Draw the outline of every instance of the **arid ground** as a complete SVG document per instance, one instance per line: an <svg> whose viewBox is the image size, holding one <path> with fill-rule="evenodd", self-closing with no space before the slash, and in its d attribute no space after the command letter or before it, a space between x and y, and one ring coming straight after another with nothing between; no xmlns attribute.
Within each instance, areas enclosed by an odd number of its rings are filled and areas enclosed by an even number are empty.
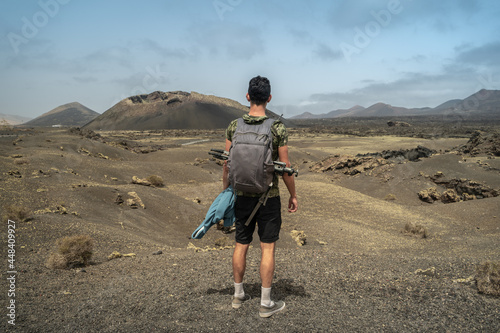
<svg viewBox="0 0 500 333"><path fill-rule="evenodd" d="M324 129L299 128L290 130L289 150L293 165L300 170L296 182L300 210L293 214L286 213L287 193L281 182L283 225L278 246L273 298L286 300L286 310L268 319L259 318L260 282L258 272L260 257L259 242L255 240L250 251L244 288L253 298L237 310L231 308L232 280L231 259L234 234L211 228L201 240L190 239L190 235L203 220L209 206L222 189L221 166L207 154L210 148L224 148L223 130L194 130L90 132L78 129L38 129L4 130L0 139L0 206L4 212L16 208L29 212L25 221L15 221L15 297L8 296L8 230L7 221L2 219L2 281L1 285L2 329L25 332L367 332L500 332L500 297L479 292L475 280L476 268L485 261L500 261L500 197L494 195L500 188L500 157L489 151L477 151L471 155L459 147L467 144L474 132L469 130L454 134L397 136L384 132L350 135ZM93 256L88 266L63 269L48 268L47 263L61 237L88 234L93 240ZM438 197L431 203L422 201L417 193L434 187L441 194L458 182L480 192L457 202L444 203ZM403 152L420 146L434 151L430 156L410 161L400 154L386 160L379 157L361 161L355 155L395 150ZM162 177L163 186L148 186L136 181L151 176ZM8 323L6 307L13 298L15 302L15 327ZM114 251L126 256L107 260ZM302 236L303 245L298 244L292 235Z"/></svg>

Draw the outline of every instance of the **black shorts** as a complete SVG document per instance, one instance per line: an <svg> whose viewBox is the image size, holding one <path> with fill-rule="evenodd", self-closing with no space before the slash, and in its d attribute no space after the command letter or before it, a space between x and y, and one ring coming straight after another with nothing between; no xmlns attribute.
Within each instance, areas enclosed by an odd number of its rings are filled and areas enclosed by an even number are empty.
<svg viewBox="0 0 500 333"><path fill-rule="evenodd" d="M280 196L268 198L265 206L261 205L254 217L247 227L245 223L258 202L259 197L251 197L237 196L235 203L235 222L236 230L235 239L237 243L244 244L250 244L253 239L253 235L256 225L258 226L258 234L261 242L266 243L273 243L278 240L282 221L281 216L281 205Z"/></svg>

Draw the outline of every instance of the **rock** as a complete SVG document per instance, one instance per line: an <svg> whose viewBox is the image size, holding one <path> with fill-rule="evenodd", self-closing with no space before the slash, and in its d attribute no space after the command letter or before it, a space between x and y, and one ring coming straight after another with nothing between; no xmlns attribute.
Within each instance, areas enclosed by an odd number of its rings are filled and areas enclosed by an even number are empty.
<svg viewBox="0 0 500 333"><path fill-rule="evenodd" d="M472 200L476 199L476 196L466 193L465 192L462 196L462 199L465 201Z"/></svg>
<svg viewBox="0 0 500 333"><path fill-rule="evenodd" d="M460 278L451 280L455 283L459 283L470 284L472 285L475 284L475 280L474 276L470 276L467 278Z"/></svg>
<svg viewBox="0 0 500 333"><path fill-rule="evenodd" d="M439 178L444 177L444 176L443 172L439 171L438 172L437 171L433 177L436 179Z"/></svg>
<svg viewBox="0 0 500 333"><path fill-rule="evenodd" d="M8 175L14 176L16 178L22 178L22 177L21 173L17 170L10 170L9 172L8 170Z"/></svg>
<svg viewBox="0 0 500 333"><path fill-rule="evenodd" d="M306 236L304 232L305 231L292 230L291 233L290 232L292 238L296 241L297 245L302 246L306 244Z"/></svg>
<svg viewBox="0 0 500 333"><path fill-rule="evenodd" d="M461 200L469 200L486 198L499 196L499 191L492 188L480 182L475 181L464 178L457 179L459 178L446 179L441 172L437 172L434 176L426 176L435 183L448 189L455 191L458 196ZM451 200L457 200L451 191L447 195L451 196L450 198L446 197L447 202L458 202L456 201L448 201Z"/></svg>
<svg viewBox="0 0 500 333"><path fill-rule="evenodd" d="M115 198L115 203L119 205L123 203L124 201L124 200L121 194L118 194L116 200Z"/></svg>
<svg viewBox="0 0 500 333"><path fill-rule="evenodd" d="M435 267L432 267L424 270L422 269L417 269L415 272L416 275L423 275L431 277L435 277L436 275L436 271Z"/></svg>
<svg viewBox="0 0 500 333"><path fill-rule="evenodd" d="M108 260L111 260L117 258L121 258L122 256L122 254L117 251L113 251L108 257Z"/></svg>
<svg viewBox="0 0 500 333"><path fill-rule="evenodd" d="M136 208L141 207L144 209L146 208L139 196L138 196L136 192L128 192L128 195L132 197L132 198L127 199L126 204L132 208Z"/></svg>
<svg viewBox="0 0 500 333"><path fill-rule="evenodd" d="M432 203L437 200L441 198L441 196L437 190L437 188L433 187L434 188L429 188L425 190L418 192L419 199L425 202Z"/></svg>
<svg viewBox="0 0 500 333"><path fill-rule="evenodd" d="M153 253L151 254L154 255L161 255L163 253L162 250L159 250Z"/></svg>
<svg viewBox="0 0 500 333"><path fill-rule="evenodd" d="M132 183L135 184L147 186L151 186L153 184L146 179L141 179L136 176L133 176L132 179Z"/></svg>
<svg viewBox="0 0 500 333"><path fill-rule="evenodd" d="M391 160L400 161L407 160L415 162L420 160L420 158L427 158L436 153L437 151L418 145L417 148L410 149L390 150L385 150L381 152L374 153L360 154L356 155L356 157L368 157L366 156L380 157L386 160Z"/></svg>
<svg viewBox="0 0 500 333"><path fill-rule="evenodd" d="M390 127L410 127L412 126L408 123L400 121L388 121L387 124Z"/></svg>
<svg viewBox="0 0 500 333"><path fill-rule="evenodd" d="M492 133L487 133L480 131L475 131L472 135L468 142L464 145L458 148L458 152L472 156L480 155L481 154L495 156L500 156L500 133L496 132Z"/></svg>
<svg viewBox="0 0 500 333"><path fill-rule="evenodd" d="M495 296L500 296L500 262L487 261L479 265L476 269L476 273L475 278L477 285L478 290L480 293L487 294Z"/></svg>
<svg viewBox="0 0 500 333"><path fill-rule="evenodd" d="M190 242L187 247L187 249L192 249L196 251L197 252L201 250L202 249L196 246L192 243Z"/></svg>
<svg viewBox="0 0 500 333"><path fill-rule="evenodd" d="M458 195L455 190L451 189L449 189L442 193L441 197L441 201L444 203L448 203L457 202L461 201L461 199Z"/></svg>
<svg viewBox="0 0 500 333"><path fill-rule="evenodd" d="M349 155L336 155L314 164L310 168L311 171L319 172L334 171L338 170L342 172L347 175L354 175L391 163L381 158L377 158L372 156L361 157L357 157Z"/></svg>

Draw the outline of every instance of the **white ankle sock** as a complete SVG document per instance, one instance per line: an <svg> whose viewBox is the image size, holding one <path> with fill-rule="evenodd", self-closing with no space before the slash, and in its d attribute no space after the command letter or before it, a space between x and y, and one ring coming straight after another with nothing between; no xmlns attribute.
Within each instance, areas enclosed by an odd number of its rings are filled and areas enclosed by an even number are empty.
<svg viewBox="0 0 500 333"><path fill-rule="evenodd" d="M234 283L235 289L235 291L234 296L238 298L242 298L246 295L245 294L243 286L243 283Z"/></svg>
<svg viewBox="0 0 500 333"><path fill-rule="evenodd" d="M271 307L275 304L274 303L271 299L271 287L267 288L261 287L261 305L267 307Z"/></svg>

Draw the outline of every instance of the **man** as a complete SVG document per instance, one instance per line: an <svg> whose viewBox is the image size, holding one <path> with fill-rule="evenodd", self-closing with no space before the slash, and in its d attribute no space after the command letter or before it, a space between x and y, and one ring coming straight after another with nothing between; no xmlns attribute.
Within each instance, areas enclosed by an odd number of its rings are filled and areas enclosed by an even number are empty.
<svg viewBox="0 0 500 333"><path fill-rule="evenodd" d="M236 228L236 243L233 255L233 270L235 290L232 303L233 308L239 308L244 301L251 298L243 292L243 279L245 272L247 251L252 240L254 231L257 223L261 249L261 256L260 275L262 284L261 299L261 305L259 313L261 317L268 317L284 309L286 304L282 301L275 302L271 300L271 288L275 265L275 244L278 239L281 226L281 207L278 183L278 177L275 173L272 186L266 205L262 205L247 227L245 223L256 205L261 194L255 194L238 191L235 204ZM271 87L268 78L258 76L251 79L246 97L250 104L250 112L242 117L247 124L259 124L268 118L265 114L266 106L272 100ZM275 121L271 128L273 136L273 160L279 160L286 163L287 167L290 167L287 142L288 138L286 127L279 121ZM285 173L282 177L290 195L288 206L288 212L296 212L298 207L294 178ZM226 141L225 150L230 151L232 138L236 128L236 119L228 127L226 131ZM229 185L229 170L225 163L223 170L223 185L225 190Z"/></svg>

